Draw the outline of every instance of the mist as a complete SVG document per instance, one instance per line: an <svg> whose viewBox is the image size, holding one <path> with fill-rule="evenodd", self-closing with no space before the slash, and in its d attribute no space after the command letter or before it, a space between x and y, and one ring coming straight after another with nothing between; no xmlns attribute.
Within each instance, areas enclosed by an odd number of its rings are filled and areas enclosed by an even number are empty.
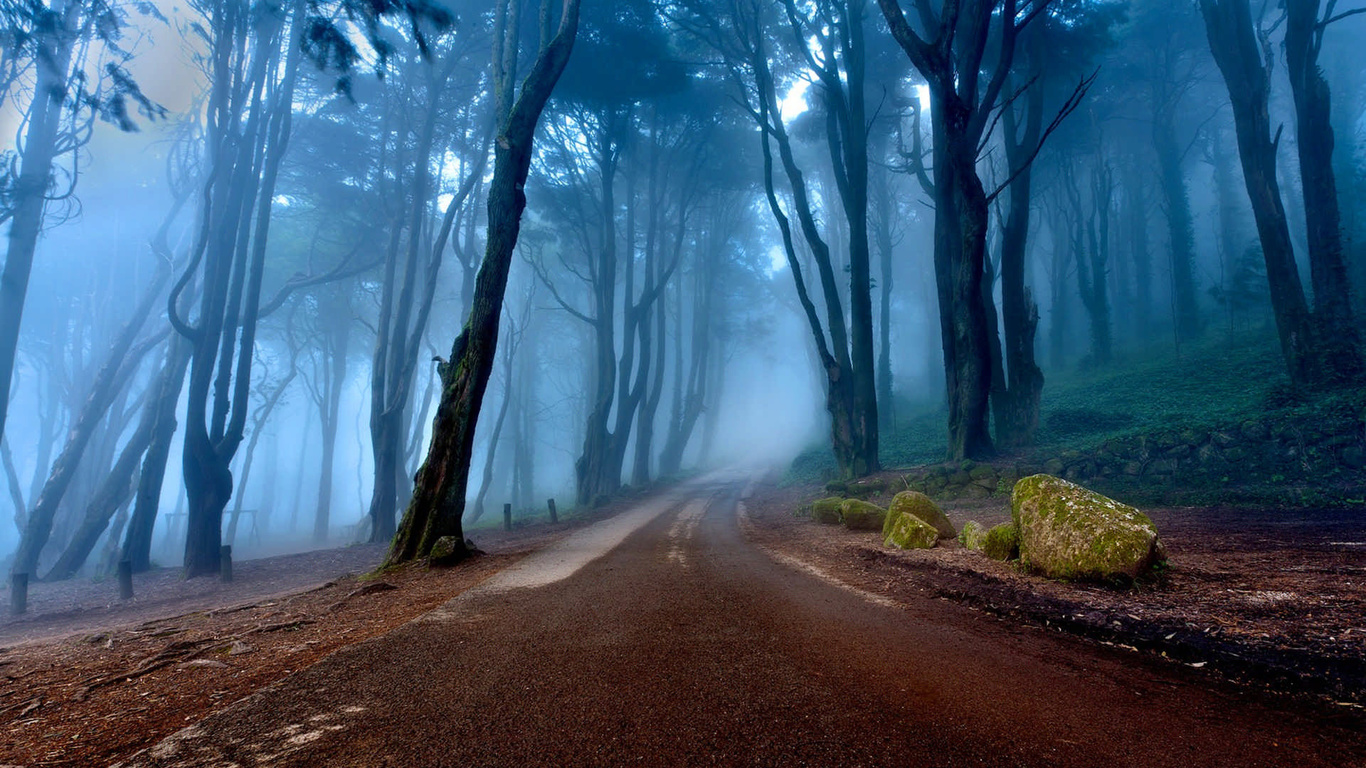
<svg viewBox="0 0 1366 768"><path fill-rule="evenodd" d="M103 577L119 562L214 573L221 543L247 558L393 539L435 462L442 410L463 370L481 305L494 300L494 339L472 417L460 499L455 531L499 524L505 503L524 521L544 517L547 498L578 511L712 467L763 467L794 478L850 479L909 463L1001 459L1064 447L1050 417L1079 410L1052 385L1113 376L1173 357L1194 368L1239 349L1278 361L1267 382L1292 396L1360 382L1366 217L1366 19L1358 3L1334 5L1319 49L1304 51L1302 19L1243 1L1053 2L1004 27L999 12L957 34L983 43L980 57L931 52L933 13L911 23L869 5L815 3L583 0L573 51L544 100L503 290L482 290L502 125L550 38L537 14L459 2L385 7L326 17L279 5L248 21L234 2L6 5L0 66L1 210L8 235L0 346L7 388L0 550L12 572L53 579ZM66 19L60 32L35 33L42 12Z"/></svg>

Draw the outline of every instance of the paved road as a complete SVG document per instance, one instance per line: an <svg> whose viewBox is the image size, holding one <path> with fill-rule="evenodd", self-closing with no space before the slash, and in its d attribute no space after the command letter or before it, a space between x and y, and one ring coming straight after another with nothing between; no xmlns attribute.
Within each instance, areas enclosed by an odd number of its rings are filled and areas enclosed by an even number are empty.
<svg viewBox="0 0 1366 768"><path fill-rule="evenodd" d="M1329 717L1207 685L1199 673L1041 630L1011 625L937 600L900 605L836 585L757 550L742 534L741 478L712 476L572 536L412 624L342 652L187 729L130 762L137 766L242 765L448 766L699 765L794 766L1366 766L1366 738L1331 722Z"/></svg>

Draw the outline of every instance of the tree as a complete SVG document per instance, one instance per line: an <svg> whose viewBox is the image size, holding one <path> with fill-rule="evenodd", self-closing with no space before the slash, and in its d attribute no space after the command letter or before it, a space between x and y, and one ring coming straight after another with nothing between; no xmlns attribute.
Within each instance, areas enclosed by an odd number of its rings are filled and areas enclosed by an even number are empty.
<svg viewBox="0 0 1366 768"><path fill-rule="evenodd" d="M81 0L31 1L6 5L0 19L7 50L0 58L0 104L9 99L11 87L27 72L32 72L33 97L27 108L22 146L7 159L18 161L19 171L11 177L12 163L6 162L4 185L0 185L0 222L10 221L4 269L0 274L0 438L4 435L20 329L35 252L50 203L72 198L79 175L79 151L90 139L91 126L98 116L125 130L137 129L128 112L130 100L149 119L164 116L165 110L143 95L124 67L132 55L118 46L127 10L119 2L88 2ZM93 47L98 47L102 64L92 88L84 68ZM59 176L57 164L62 156L70 158L71 166ZM151 6L139 7L139 11L158 14Z"/></svg>
<svg viewBox="0 0 1366 768"><path fill-rule="evenodd" d="M1319 18L1320 0L1285 0L1285 46L1286 62L1296 114L1296 138L1308 236L1308 252L1314 300L1314 318L1320 338L1322 364L1334 380L1349 381L1360 377L1364 370L1358 334L1353 315L1350 283L1344 257L1340 206L1333 163L1334 133L1331 120L1330 89L1317 60L1326 30L1333 22L1364 10L1359 9L1332 16L1336 3L1330 0L1326 18Z"/></svg>
<svg viewBox="0 0 1366 768"><path fill-rule="evenodd" d="M924 34L913 30L896 0L877 0L893 36L927 84L930 93L933 170L932 194L935 211L935 268L949 409L949 457L954 460L987 458L995 453L989 430L989 400L993 373L992 344L997 330L988 322L987 295L984 286L989 204L1003 189L988 192L977 170L978 152L994 123L993 116L1015 60L1017 42L1022 31L1049 7L1046 0L1020 7L1015 0L948 0L937 10L923 0L915 4ZM1090 82L1083 79L1031 152L1035 155L1050 130L1078 105ZM1011 311L1016 319L1029 317L1026 312ZM988 47L996 44L989 60Z"/></svg>
<svg viewBox="0 0 1366 768"><path fill-rule="evenodd" d="M1273 55L1269 34L1254 27L1249 0L1200 0L1212 53L1225 81L1231 102L1243 175L1259 237L1281 349L1291 382L1302 385L1312 383L1318 376L1314 352L1314 330L1294 256L1289 225L1276 173L1276 158L1281 133L1272 136L1269 109Z"/></svg>
<svg viewBox="0 0 1366 768"><path fill-rule="evenodd" d="M448 368L442 376L442 389L426 459L418 473L414 492L385 563L392 565L428 556L439 539L450 536L455 542L449 561L459 561L470 554L463 537L462 521L475 431L482 402L495 359L500 317L512 258L526 201L524 190L532 159L534 136L540 117L573 49L578 27L580 0L563 0L557 27L551 33L552 0L543 0L540 50L514 102L512 98L516 66L507 66L518 48L514 31L495 35L492 88L500 95L494 169L488 195L488 234L484 260L478 273L470 317L453 345ZM509 0L500 0L494 14L506 24L509 13Z"/></svg>

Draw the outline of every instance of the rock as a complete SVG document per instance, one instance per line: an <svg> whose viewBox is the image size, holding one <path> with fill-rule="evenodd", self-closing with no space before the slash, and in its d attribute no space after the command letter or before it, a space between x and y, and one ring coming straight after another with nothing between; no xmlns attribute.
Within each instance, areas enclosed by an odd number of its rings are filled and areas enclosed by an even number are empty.
<svg viewBox="0 0 1366 768"><path fill-rule="evenodd" d="M912 514L904 512L897 513L889 512L890 528L884 539L885 546L901 549L925 549L934 547L939 537L939 532L933 527Z"/></svg>
<svg viewBox="0 0 1366 768"><path fill-rule="evenodd" d="M824 524L837 525L842 522L841 509L844 499L837 497L828 497L812 502L812 517L816 522Z"/></svg>
<svg viewBox="0 0 1366 768"><path fill-rule="evenodd" d="M1043 466L1043 472L1051 474L1059 474L1064 470L1065 466L1062 460L1057 458L1053 458L1045 462Z"/></svg>
<svg viewBox="0 0 1366 768"><path fill-rule="evenodd" d="M466 548L463 541L459 537L451 536L442 536L434 543L429 556L429 561L433 564L441 564L462 558L466 553Z"/></svg>
<svg viewBox="0 0 1366 768"><path fill-rule="evenodd" d="M959 498L964 498L976 500L989 498L995 488L989 489L976 484L972 484L963 488L958 495Z"/></svg>
<svg viewBox="0 0 1366 768"><path fill-rule="evenodd" d="M847 493L854 496L865 497L881 494L887 489L887 481L877 478L871 478L849 483L847 486Z"/></svg>
<svg viewBox="0 0 1366 768"><path fill-rule="evenodd" d="M994 468L988 465L978 465L969 472L970 479L974 481L980 481L990 479L994 487L997 474Z"/></svg>
<svg viewBox="0 0 1366 768"><path fill-rule="evenodd" d="M252 652L256 649L240 640L234 640L228 648L227 653L230 656L240 655Z"/></svg>
<svg viewBox="0 0 1366 768"><path fill-rule="evenodd" d="M1019 554L1019 537L1018 530L1013 523L1007 522L998 525L984 532L980 549L987 556L998 561L1005 561L1017 558Z"/></svg>
<svg viewBox="0 0 1366 768"><path fill-rule="evenodd" d="M844 525L851 530L858 530L881 531L884 527L887 511L874 504L857 499L848 499L843 502L840 510Z"/></svg>
<svg viewBox="0 0 1366 768"><path fill-rule="evenodd" d="M848 487L846 482L837 480L833 480L825 483L825 490L833 494L843 494L847 492Z"/></svg>
<svg viewBox="0 0 1366 768"><path fill-rule="evenodd" d="M956 532L953 525L935 503L927 495L908 491L896 495L889 506L887 527L884 528L884 536L889 534L892 526L897 522L894 518L903 513L910 514L935 529L941 538L955 538Z"/></svg>
<svg viewBox="0 0 1366 768"><path fill-rule="evenodd" d="M1020 559L1025 566L1054 578L1085 579L1136 578L1165 558L1156 528L1149 518L1136 509L1059 478L1047 475L1035 475L1018 481L1012 495L1012 519L1019 536Z"/></svg>
<svg viewBox="0 0 1366 768"><path fill-rule="evenodd" d="M970 520L964 524L959 534L958 539L961 544L968 549L981 551L987 531L981 524L974 520Z"/></svg>
<svg viewBox="0 0 1366 768"><path fill-rule="evenodd" d="M948 485L959 486L963 486L971 483L973 479L971 473L964 471L959 471L950 475L947 479Z"/></svg>

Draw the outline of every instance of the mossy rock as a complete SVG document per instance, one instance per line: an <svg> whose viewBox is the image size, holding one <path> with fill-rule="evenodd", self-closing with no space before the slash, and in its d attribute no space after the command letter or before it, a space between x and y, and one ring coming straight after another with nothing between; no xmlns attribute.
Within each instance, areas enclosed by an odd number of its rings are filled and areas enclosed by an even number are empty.
<svg viewBox="0 0 1366 768"><path fill-rule="evenodd" d="M1007 522L993 527L982 534L981 550L986 556L998 561L1007 561L1019 557L1019 531L1013 523Z"/></svg>
<svg viewBox="0 0 1366 768"><path fill-rule="evenodd" d="M972 550L981 550L986 535L987 529L975 520L970 520L964 524L959 533L958 540L965 548Z"/></svg>
<svg viewBox="0 0 1366 768"><path fill-rule="evenodd" d="M848 490L848 485L845 481L837 480L833 480L826 483L824 487L827 492L834 494L845 494Z"/></svg>
<svg viewBox="0 0 1366 768"><path fill-rule="evenodd" d="M887 511L877 505L857 499L848 499L840 506L844 525L851 530L881 531L884 527Z"/></svg>
<svg viewBox="0 0 1366 768"><path fill-rule="evenodd" d="M824 524L837 525L842 522L841 507L844 501L841 497L827 497L813 502L811 506L811 516L816 522Z"/></svg>
<svg viewBox="0 0 1366 768"><path fill-rule="evenodd" d="M885 546L901 549L926 549L934 547L939 538L939 533L935 528L914 515L906 512L889 511L888 516L889 525L884 540Z"/></svg>
<svg viewBox="0 0 1366 768"><path fill-rule="evenodd" d="M1018 481L1012 495L1012 521L1019 534L1020 559L1025 566L1053 578L1092 579L1137 578L1166 557L1153 522L1136 509L1062 479L1048 475L1034 475Z"/></svg>
<svg viewBox="0 0 1366 768"><path fill-rule="evenodd" d="M887 525L884 529L884 536L890 535L891 526L896 523L895 516L904 513L912 515L935 529L940 537L952 539L957 534L952 524L936 504L925 494L912 491L906 491L896 495L889 506Z"/></svg>
<svg viewBox="0 0 1366 768"><path fill-rule="evenodd" d="M455 536L442 536L435 541L429 555L429 563L433 565L451 565L467 557L470 549L465 541Z"/></svg>
<svg viewBox="0 0 1366 768"><path fill-rule="evenodd" d="M871 478L848 483L844 493L848 496L863 498L881 494L885 492L887 488L887 484L886 480L878 478Z"/></svg>

